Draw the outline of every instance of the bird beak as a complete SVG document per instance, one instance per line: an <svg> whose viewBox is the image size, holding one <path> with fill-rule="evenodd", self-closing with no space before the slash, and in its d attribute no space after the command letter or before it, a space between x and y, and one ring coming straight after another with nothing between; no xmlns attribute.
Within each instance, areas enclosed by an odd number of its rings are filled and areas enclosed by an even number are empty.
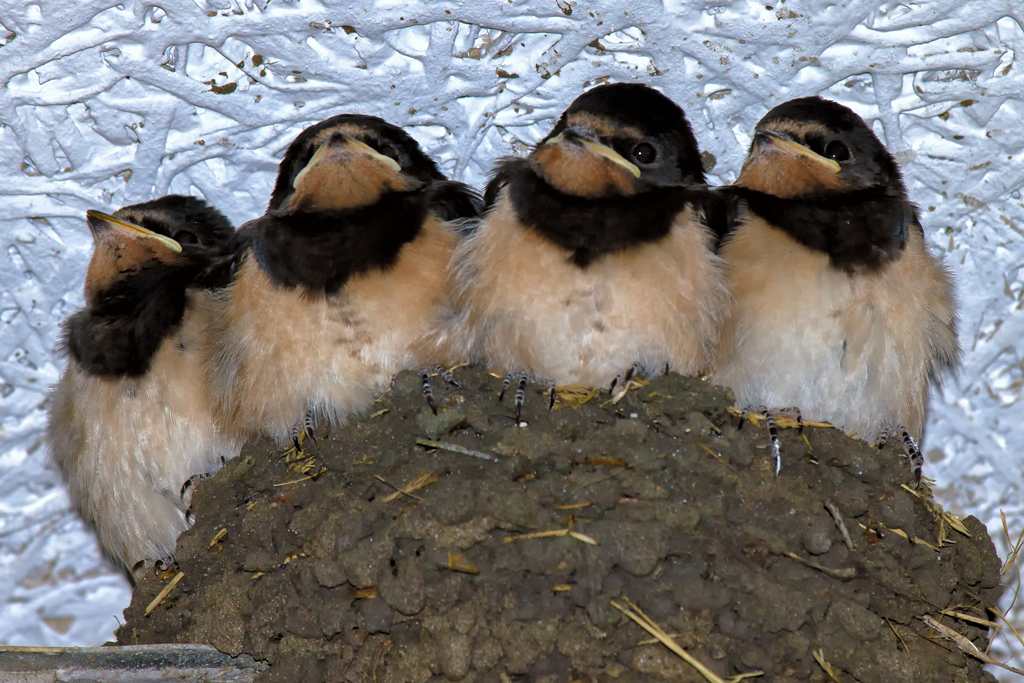
<svg viewBox="0 0 1024 683"><path fill-rule="evenodd" d="M391 158L381 154L366 144L347 135L337 133L320 146L306 165L296 176L293 182L293 188L297 190L306 178L307 174L326 162L333 153L340 152L364 157L375 163L379 164L398 175L402 170L398 162Z"/></svg>
<svg viewBox="0 0 1024 683"><path fill-rule="evenodd" d="M151 231L142 227L122 220L110 215L89 209L86 213L88 225L97 244L110 242L115 243L129 242L142 244L154 247L159 251L163 249L180 255L182 248L178 242L166 236Z"/></svg>
<svg viewBox="0 0 1024 683"><path fill-rule="evenodd" d="M369 146L362 142L353 138L347 138L347 143L349 147L354 153L362 155L385 166L395 173L400 173L402 169L400 165L396 160L381 154Z"/></svg>
<svg viewBox="0 0 1024 683"><path fill-rule="evenodd" d="M635 178L640 178L641 172L638 167L624 158L613 149L601 143L591 140L586 137L567 130L550 139L543 144L548 145L563 145L570 141L580 143L585 151L602 158L626 170ZM565 136L570 133L569 138Z"/></svg>
<svg viewBox="0 0 1024 683"><path fill-rule="evenodd" d="M293 180L293 192L280 208L281 212L340 210L372 205L388 191L403 192L421 188L424 183L413 176L403 173L401 165L395 160L378 152L366 144L337 129L319 146L309 161Z"/></svg>
<svg viewBox="0 0 1024 683"><path fill-rule="evenodd" d="M758 130L755 134L755 141L758 147L769 146L781 153L789 156L806 159L834 174L842 170L840 164L834 160L823 157L805 146L790 139L779 133L767 130Z"/></svg>
<svg viewBox="0 0 1024 683"><path fill-rule="evenodd" d="M641 170L608 146L596 140L596 134L587 128L571 126L538 145L530 157L536 172L550 185L564 194L581 197L631 196L640 191L640 184L636 182L641 176Z"/></svg>
<svg viewBox="0 0 1024 683"><path fill-rule="evenodd" d="M95 246L87 271L84 286L86 301L91 302L97 293L127 272L140 267L152 260L175 265L183 248L177 241L115 217L95 210L88 210L86 214L88 224L94 238Z"/></svg>

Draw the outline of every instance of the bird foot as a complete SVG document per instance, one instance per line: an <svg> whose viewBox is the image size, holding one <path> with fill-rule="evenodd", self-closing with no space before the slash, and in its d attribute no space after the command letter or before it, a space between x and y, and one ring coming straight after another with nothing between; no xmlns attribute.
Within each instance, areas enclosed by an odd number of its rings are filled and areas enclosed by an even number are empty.
<svg viewBox="0 0 1024 683"><path fill-rule="evenodd" d="M516 384L515 397L515 417L517 424L521 422L522 410L524 406L526 393L526 388L530 380L529 374L522 372L517 372L513 371L508 373L503 380L502 385L498 398L499 402L503 401L505 395L510 386L514 383ZM534 380L536 383L547 387L546 392L549 399L548 405L549 409L554 408L555 396L555 385L554 381L543 379Z"/></svg>
<svg viewBox="0 0 1024 683"><path fill-rule="evenodd" d="M923 465L923 456L915 439L903 425L899 425L893 428L886 427L880 431L875 444L880 451L892 436L899 435L903 452L907 456L914 479L914 485L915 489L920 487Z"/></svg>
<svg viewBox="0 0 1024 683"><path fill-rule="evenodd" d="M797 423L798 434L803 435L804 425L801 410L797 407L794 406L771 411L775 417L783 416L788 417Z"/></svg>
<svg viewBox="0 0 1024 683"><path fill-rule="evenodd" d="M314 424L314 415L312 409L307 409L304 413L302 418L293 425L291 431L292 442L296 453L303 452L303 443L307 441L316 447L315 431Z"/></svg>
<svg viewBox="0 0 1024 683"><path fill-rule="evenodd" d="M144 559L137 562L131 567L130 572L132 576L132 580L136 583L140 582L147 573L151 572L155 575L159 575L168 570L175 567L175 559L171 556L167 556L155 559Z"/></svg>
<svg viewBox="0 0 1024 683"><path fill-rule="evenodd" d="M741 415L739 428L741 428L748 418L751 413L757 413L763 418L768 429L771 442L772 453L775 463L775 476L778 477L781 471L781 450L777 426L773 414L766 406L761 406L755 409L751 406L747 406L743 410ZM784 409L783 413L794 409ZM802 429L802 417L800 423ZM778 413L781 411L774 411Z"/></svg>
<svg viewBox="0 0 1024 683"><path fill-rule="evenodd" d="M463 387L454 379L453 372L454 368L450 370L446 370L442 365L434 365L420 370L421 386L422 393L428 404L433 414L437 416L437 405L434 398L431 380L433 376L440 376L443 381L458 389Z"/></svg>
<svg viewBox="0 0 1024 683"><path fill-rule="evenodd" d="M183 483L180 489L179 496L183 504L188 508L191 504L191 498L194 491L195 484L199 482L210 478L214 476L215 472L207 472L193 475ZM186 495L189 498L186 500Z"/></svg>
<svg viewBox="0 0 1024 683"><path fill-rule="evenodd" d="M624 373L618 374L612 381L609 388L609 393L614 395L616 387L625 387L634 376L639 374L642 370L640 363L635 363Z"/></svg>
<svg viewBox="0 0 1024 683"><path fill-rule="evenodd" d="M175 564L175 560L173 556L165 556L155 560L153 564L154 568L157 573L161 573L168 570L170 568Z"/></svg>
<svg viewBox="0 0 1024 683"><path fill-rule="evenodd" d="M642 366L638 363L634 363L625 373L618 374L612 381L609 388L609 392L612 396L612 401L617 404L626 394L630 388L634 388L642 384L634 381L635 376L637 379L643 370Z"/></svg>

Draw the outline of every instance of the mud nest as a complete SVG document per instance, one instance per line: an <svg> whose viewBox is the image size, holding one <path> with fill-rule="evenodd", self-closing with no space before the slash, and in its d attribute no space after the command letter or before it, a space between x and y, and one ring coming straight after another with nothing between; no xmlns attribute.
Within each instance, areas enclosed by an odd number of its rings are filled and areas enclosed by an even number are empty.
<svg viewBox="0 0 1024 683"><path fill-rule="evenodd" d="M730 392L696 379L671 375L630 391L615 405L606 393L567 392L553 411L540 391L528 394L522 424L496 398L501 382L475 367L455 371L462 388L437 388L441 406L436 418L427 410L416 374L403 372L370 414L292 453L263 440L249 445L215 477L198 485L193 500L195 523L178 541L176 567L137 585L118 643L208 643L229 654L245 653L271 664L260 681L616 681L705 681L704 677L614 607L632 601L688 652L722 677L761 670L763 681L953 682L995 680L923 620L928 615L986 649L988 629L940 611L984 617L1001 593L998 556L980 521L945 517L935 503L902 487L913 482L898 443L879 450L830 428L781 429L783 466L776 479L766 431L729 413ZM175 577L179 581L147 617L144 610ZM848 544L827 505L833 506L849 536Z"/></svg>

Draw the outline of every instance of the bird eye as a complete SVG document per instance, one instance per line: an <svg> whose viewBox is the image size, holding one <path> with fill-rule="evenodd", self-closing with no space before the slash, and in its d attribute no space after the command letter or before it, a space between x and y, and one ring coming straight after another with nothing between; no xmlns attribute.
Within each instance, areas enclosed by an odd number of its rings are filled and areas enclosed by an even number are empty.
<svg viewBox="0 0 1024 683"><path fill-rule="evenodd" d="M654 146L646 142L641 142L632 149L631 155L636 161L642 164L649 164L654 162L657 156L657 152Z"/></svg>
<svg viewBox="0 0 1024 683"><path fill-rule="evenodd" d="M836 161L847 161L850 157L850 153L846 144L838 140L834 140L827 145L825 149L825 156Z"/></svg>
<svg viewBox="0 0 1024 683"><path fill-rule="evenodd" d="M197 244L199 241L197 235L189 230L183 229L176 232L172 237L176 241L183 246Z"/></svg>
<svg viewBox="0 0 1024 683"><path fill-rule="evenodd" d="M380 153L383 155L398 162L399 154L395 147L389 144L381 145Z"/></svg>

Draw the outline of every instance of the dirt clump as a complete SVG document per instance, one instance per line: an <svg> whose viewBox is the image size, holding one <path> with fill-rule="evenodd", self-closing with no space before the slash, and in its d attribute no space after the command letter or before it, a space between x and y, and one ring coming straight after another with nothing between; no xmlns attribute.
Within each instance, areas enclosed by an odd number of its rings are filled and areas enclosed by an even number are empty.
<svg viewBox="0 0 1024 683"><path fill-rule="evenodd" d="M907 462L896 442L879 450L830 428L782 429L782 474L776 479L766 430L748 423L740 430L727 389L673 374L630 391L616 404L605 393L568 392L561 397L580 406L551 409L540 389L529 393L520 425L509 404L495 400L502 382L474 367L455 371L462 388L434 386L441 406L436 417L427 409L416 373L402 373L372 412L295 453L263 441L251 444L212 479L199 483L193 499L195 525L178 540L176 568L137 585L118 643L206 642L233 656L243 652L270 664L260 681L501 681L562 682L705 681L700 674L612 606L630 599L693 656L723 677L762 670L764 682L831 681L815 653L846 683L995 681L979 663L936 635L920 617L930 615L985 649L990 635L984 627L939 613L948 609L984 618L1000 596L999 559L982 523L972 517L957 532L934 503L901 487L912 482ZM180 570L185 576L147 617L143 610ZM848 545L826 504L834 507L849 534Z"/></svg>

